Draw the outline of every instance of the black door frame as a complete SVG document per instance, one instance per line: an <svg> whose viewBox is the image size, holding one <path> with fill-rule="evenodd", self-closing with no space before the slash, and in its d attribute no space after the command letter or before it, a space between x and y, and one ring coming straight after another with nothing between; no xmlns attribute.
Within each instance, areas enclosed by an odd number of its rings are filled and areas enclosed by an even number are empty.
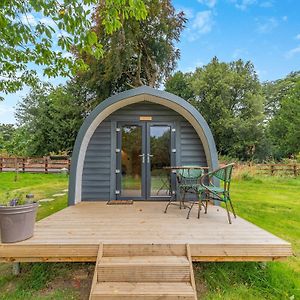
<svg viewBox="0 0 300 300"><path fill-rule="evenodd" d="M116 198L126 200L130 199L137 200L160 200L164 201L169 199L172 195L160 196L151 196L151 172L150 168L151 164L150 141L150 126L169 126L170 128L171 143L170 148L170 157L171 165L176 165L176 141L175 126L175 122L153 121L117 121L116 148ZM141 185L142 189L141 193L141 197L122 197L121 193L122 165L121 167L122 159L121 153L122 147L122 127L127 125L128 126L140 126L142 131L142 154L144 154L144 162L141 163L141 171L142 179ZM175 192L176 179L176 175L171 172L171 193Z"/></svg>

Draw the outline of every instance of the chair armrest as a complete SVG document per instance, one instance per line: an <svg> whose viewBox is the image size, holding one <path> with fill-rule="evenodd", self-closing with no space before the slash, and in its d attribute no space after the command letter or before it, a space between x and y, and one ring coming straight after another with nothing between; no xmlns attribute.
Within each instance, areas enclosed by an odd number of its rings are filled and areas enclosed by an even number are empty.
<svg viewBox="0 0 300 300"><path fill-rule="evenodd" d="M207 188L207 187L204 183L205 178L208 177L209 180L209 173L204 174L206 173L204 173L200 178L200 185L205 188Z"/></svg>

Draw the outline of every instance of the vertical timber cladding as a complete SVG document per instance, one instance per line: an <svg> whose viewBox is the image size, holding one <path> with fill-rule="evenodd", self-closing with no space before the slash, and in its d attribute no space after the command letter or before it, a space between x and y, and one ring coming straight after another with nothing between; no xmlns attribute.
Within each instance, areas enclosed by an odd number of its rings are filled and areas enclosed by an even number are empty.
<svg viewBox="0 0 300 300"><path fill-rule="evenodd" d="M112 194L115 184L115 176L110 175L115 172L115 149L111 148L116 146L113 142L116 138L116 132L114 129L118 121L140 121L140 116L152 116L152 122L174 122L176 129L176 165L198 165L207 166L207 163L202 143L195 130L192 126L186 119L176 112L169 108L161 105L149 102L141 102L126 106L114 112L103 122L98 126L91 138L88 146L84 162L82 182L82 201L95 200L106 200L115 198Z"/></svg>

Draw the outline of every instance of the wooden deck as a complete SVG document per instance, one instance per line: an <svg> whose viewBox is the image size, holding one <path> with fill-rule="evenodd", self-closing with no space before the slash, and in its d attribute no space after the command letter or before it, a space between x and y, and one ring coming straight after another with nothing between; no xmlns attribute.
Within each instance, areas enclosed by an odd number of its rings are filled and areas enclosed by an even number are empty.
<svg viewBox="0 0 300 300"><path fill-rule="evenodd" d="M256 261L279 260L291 255L291 245L285 241L246 221L241 218L233 219L233 224L228 224L226 213L223 209L215 206L210 206L206 216L202 211L200 221L196 216L196 208L192 213L190 219L186 220L186 211L174 206L170 207L167 214L163 213L166 202L136 202L132 205L108 205L104 202L84 202L60 211L40 221L36 225L34 237L23 242L11 244L0 244L0 261L96 261L99 244L103 243L110 256L117 255L121 253L129 252L134 249L135 253L149 251L154 254L156 250L170 252L189 244L193 261Z"/></svg>

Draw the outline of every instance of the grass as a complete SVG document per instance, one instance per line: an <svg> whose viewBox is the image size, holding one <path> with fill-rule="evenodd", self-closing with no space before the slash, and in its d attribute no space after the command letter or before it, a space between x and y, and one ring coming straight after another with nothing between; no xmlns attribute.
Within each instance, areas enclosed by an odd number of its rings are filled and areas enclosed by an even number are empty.
<svg viewBox="0 0 300 300"><path fill-rule="evenodd" d="M199 299L251 299L255 300L266 299L286 299L293 300L300 299L300 201L299 197L300 185L300 176L296 179L290 178L256 176L248 173L240 173L235 178L232 184L232 198L239 215L263 228L292 243L294 256L283 262L255 263L194 263L196 281ZM0 299L87 299L92 275L94 268L93 264L61 263L23 263L21 275L17 276L11 275L11 266L7 264L0 264ZM0 198L5 196L6 191L18 191L35 193L36 199L49 198L55 193L59 193L67 187L67 179L65 175L45 174L19 174L19 180L14 182L14 173L0 173ZM43 203L38 212L38 219L42 218L66 206L66 196L61 196L50 202Z"/></svg>
<svg viewBox="0 0 300 300"><path fill-rule="evenodd" d="M62 193L62 191L68 187L68 176L61 174L41 174L19 173L17 182L15 179L15 173L11 172L7 172L3 173L0 173L0 203L6 203L11 198L20 194L25 195L29 193L34 194L34 199L37 200L48 198L53 198L52 195L58 193ZM45 202L41 202L38 210L37 219L41 219L67 206L66 195L58 197L55 197L55 201Z"/></svg>
<svg viewBox="0 0 300 300"><path fill-rule="evenodd" d="M198 294L203 299L300 299L300 201L299 197L300 185L300 179L276 177L269 177L265 176L257 177L245 173L234 180L232 184L232 196L238 215L282 238L292 243L294 256L283 262L255 263L215 263L195 264L195 272L198 284Z"/></svg>

